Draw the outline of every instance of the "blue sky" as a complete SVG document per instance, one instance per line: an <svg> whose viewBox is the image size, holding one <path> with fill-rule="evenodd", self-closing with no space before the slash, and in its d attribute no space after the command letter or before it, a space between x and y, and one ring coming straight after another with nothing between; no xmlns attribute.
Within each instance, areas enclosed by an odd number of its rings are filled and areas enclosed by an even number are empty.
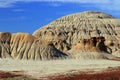
<svg viewBox="0 0 120 80"><path fill-rule="evenodd" d="M120 18L120 1L118 0L0 0L0 32L10 32L14 33L19 32L26 32L31 34L37 29L51 22L56 19L66 15L78 12L81 12L91 10L105 12L112 15L117 18Z"/></svg>

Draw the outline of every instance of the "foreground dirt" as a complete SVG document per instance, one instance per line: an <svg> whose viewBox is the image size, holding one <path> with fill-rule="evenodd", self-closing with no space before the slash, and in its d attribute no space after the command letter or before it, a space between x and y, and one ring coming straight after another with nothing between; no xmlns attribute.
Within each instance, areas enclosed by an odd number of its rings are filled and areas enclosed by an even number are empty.
<svg viewBox="0 0 120 80"><path fill-rule="evenodd" d="M72 74L62 75L46 78L49 80L120 80L120 68L111 68L104 70L100 72L93 72L95 71L91 72L93 71L87 72L80 72L80 74L76 73L78 74Z"/></svg>
<svg viewBox="0 0 120 80"><path fill-rule="evenodd" d="M37 80L35 79L34 79L28 76L24 75L24 71L14 71L10 72L0 71L0 80Z"/></svg>
<svg viewBox="0 0 120 80"><path fill-rule="evenodd" d="M0 80L120 80L120 66L118 69L118 67L116 68L112 68L104 69L101 71L94 71L90 70L86 71L88 70L84 71L79 71L75 72L75 73L71 71L72 73L69 72L69 73L62 75L61 74L53 76L47 77L42 77L38 79L34 79L30 76L28 75L24 75L24 71L16 71L8 72L0 71Z"/></svg>

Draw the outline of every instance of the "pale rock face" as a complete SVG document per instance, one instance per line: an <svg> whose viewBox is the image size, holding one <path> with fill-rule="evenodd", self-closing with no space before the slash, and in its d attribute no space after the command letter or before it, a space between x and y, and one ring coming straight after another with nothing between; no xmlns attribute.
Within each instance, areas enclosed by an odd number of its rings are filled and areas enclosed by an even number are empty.
<svg viewBox="0 0 120 80"><path fill-rule="evenodd" d="M11 56L10 53L11 55L10 49L10 45L11 33L0 33L0 57L6 58L7 57L11 57Z"/></svg>
<svg viewBox="0 0 120 80"><path fill-rule="evenodd" d="M44 27L37 30L32 34L38 38L46 38L51 41L53 41L53 43L57 43L59 46L58 48L58 46L54 44L56 48L64 52L68 51L69 50L75 45L79 42L80 39L90 39L92 37L98 37L103 36L105 39L106 40L105 43L106 46L109 45L108 48L109 46L108 52L111 52L111 54L114 54L115 50L117 50L116 51L120 50L120 19L117 19L113 17L112 16L101 12L90 11L86 12L85 12L73 14L65 16L56 20L45 26ZM111 45L107 43L112 42L113 42L114 46L113 44L111 48ZM61 44L60 41L63 41ZM117 49L114 50L114 48L115 48ZM82 45L81 43L80 47Z"/></svg>
<svg viewBox="0 0 120 80"><path fill-rule="evenodd" d="M67 54L65 54L56 49L52 43L47 41L38 39L33 36L26 33L21 33L13 34L6 32L4 33L0 33L0 58L7 58L20 59L24 59L28 60L26 59L37 60L44 60L57 59L61 58L60 59L68 57L67 56Z"/></svg>
<svg viewBox="0 0 120 80"><path fill-rule="evenodd" d="M87 11L89 12L78 13L65 16L56 20L49 24L44 27L37 30L31 35L27 33L20 33L12 34L8 32L1 32L0 35L0 58L8 58L17 59L42 60L61 59L71 58L82 59L105 59L120 60L120 20L115 18L110 15L104 13L91 11Z"/></svg>

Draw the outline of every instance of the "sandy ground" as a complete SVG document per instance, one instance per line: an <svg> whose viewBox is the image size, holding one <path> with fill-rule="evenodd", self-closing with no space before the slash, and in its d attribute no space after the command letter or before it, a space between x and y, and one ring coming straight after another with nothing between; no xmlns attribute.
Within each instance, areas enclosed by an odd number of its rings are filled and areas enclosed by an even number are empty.
<svg viewBox="0 0 120 80"><path fill-rule="evenodd" d="M3 59L1 59L0 62L0 71L11 72L14 74L14 73L18 75L31 76L29 77L39 79L56 75L57 77L57 75L61 75L61 74L65 75L69 73L77 73L78 71L82 72L81 71L87 72L91 71L100 72L104 70L105 69L113 67L119 67L120 65L120 61L106 60L80 60L76 59L62 60L58 60L44 61L40 61L20 60Z"/></svg>

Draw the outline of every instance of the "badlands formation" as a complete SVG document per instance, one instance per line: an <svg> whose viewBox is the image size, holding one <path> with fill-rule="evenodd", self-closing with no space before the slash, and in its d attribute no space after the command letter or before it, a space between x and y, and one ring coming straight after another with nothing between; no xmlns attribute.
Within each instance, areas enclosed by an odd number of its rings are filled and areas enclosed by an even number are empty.
<svg viewBox="0 0 120 80"><path fill-rule="evenodd" d="M87 11L87 12L78 13L65 16L56 20L45 26L37 30L32 34L34 35L30 35L26 33L19 33L13 34L6 32L1 32L0 35L0 57L3 58L23 59L41 60L60 59L72 58L83 59L105 59L120 60L120 19L117 19L110 15L100 12L91 11Z"/></svg>
<svg viewBox="0 0 120 80"><path fill-rule="evenodd" d="M6 58L21 59L39 60L47 60L52 59L61 58L66 56L67 55L58 50L53 46L51 42L49 42L35 38L35 37L26 33L22 33L12 34L7 32L5 33L0 33L0 57L2 58Z"/></svg>

